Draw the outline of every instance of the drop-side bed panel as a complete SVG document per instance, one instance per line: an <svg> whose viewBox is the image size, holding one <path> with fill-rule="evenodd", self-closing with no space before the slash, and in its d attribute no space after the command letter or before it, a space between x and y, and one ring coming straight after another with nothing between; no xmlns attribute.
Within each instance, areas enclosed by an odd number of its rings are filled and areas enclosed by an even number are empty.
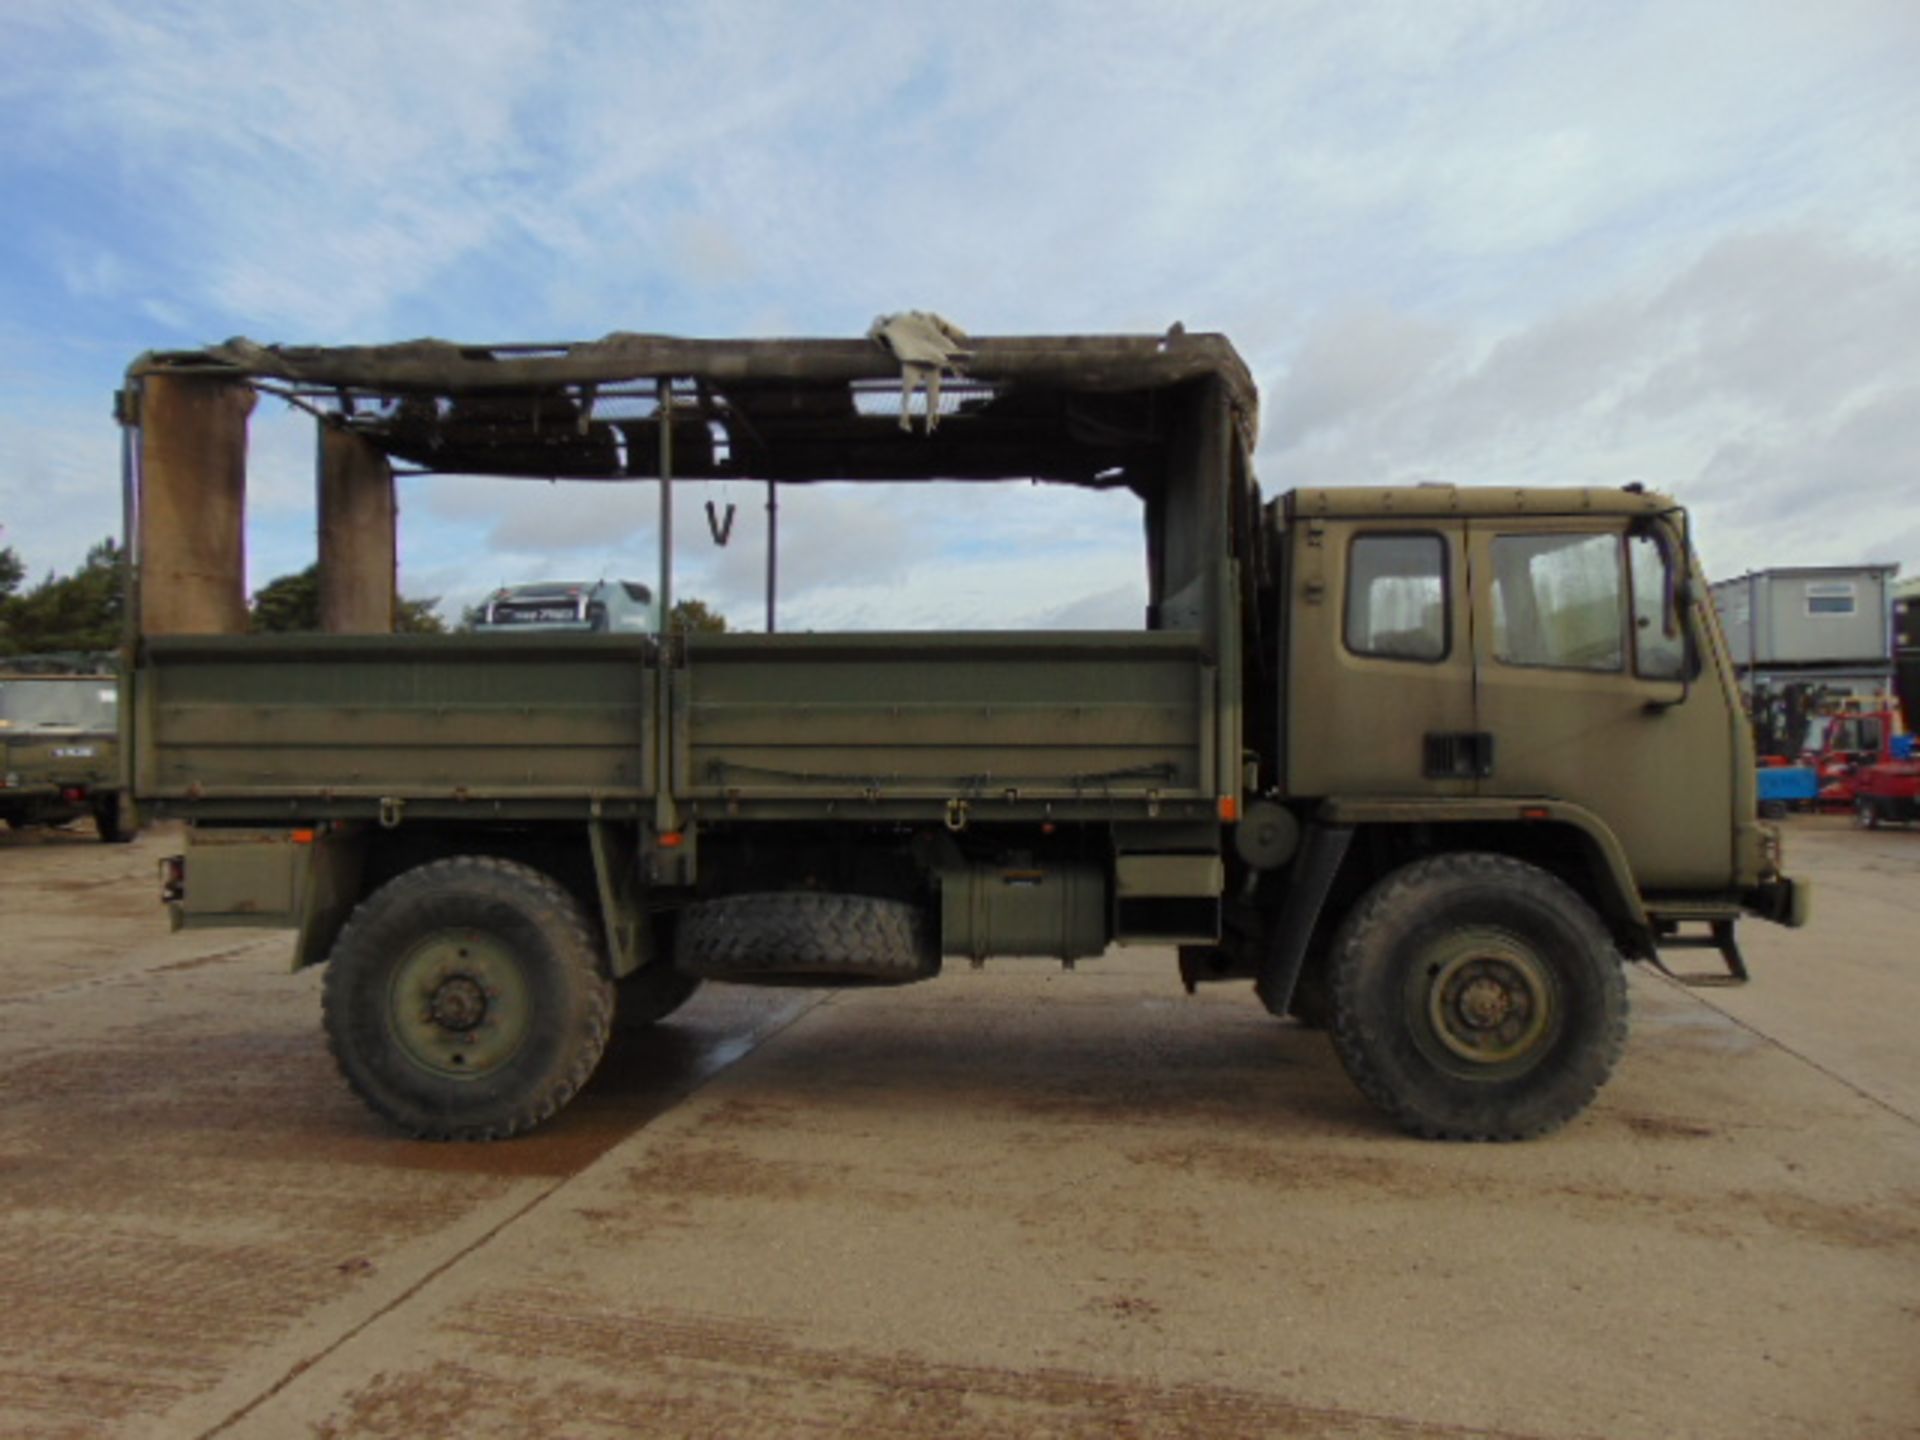
<svg viewBox="0 0 1920 1440"><path fill-rule="evenodd" d="M699 636L689 640L684 668L674 670L674 794L688 799L825 798L904 799L1018 794L1025 799L1211 795L1215 679L1196 634L1155 632L1027 633Z"/></svg>
<svg viewBox="0 0 1920 1440"><path fill-rule="evenodd" d="M491 795L642 797L652 794L654 646L645 638L600 636L264 636L151 638L143 647L135 684L136 791L144 798L371 796L481 799Z"/></svg>

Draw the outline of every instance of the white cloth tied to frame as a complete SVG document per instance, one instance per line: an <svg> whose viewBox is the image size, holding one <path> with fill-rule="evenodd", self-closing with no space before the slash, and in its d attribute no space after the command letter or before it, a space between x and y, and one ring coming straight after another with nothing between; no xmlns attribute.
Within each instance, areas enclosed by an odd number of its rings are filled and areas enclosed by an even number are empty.
<svg viewBox="0 0 1920 1440"><path fill-rule="evenodd" d="M970 337L958 327L934 312L909 311L877 317L869 328L868 337L888 349L900 363L902 371L900 428L911 431L911 402L914 391L923 386L927 394L926 433L931 433L938 425L941 375L944 370L960 371L973 352L966 348Z"/></svg>

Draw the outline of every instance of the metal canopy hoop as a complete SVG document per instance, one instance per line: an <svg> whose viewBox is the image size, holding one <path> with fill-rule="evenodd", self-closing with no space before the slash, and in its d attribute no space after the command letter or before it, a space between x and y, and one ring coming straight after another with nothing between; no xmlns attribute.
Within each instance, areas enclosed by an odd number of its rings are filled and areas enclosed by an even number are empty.
<svg viewBox="0 0 1920 1440"><path fill-rule="evenodd" d="M199 351L150 352L133 362L129 376L170 375L237 381L288 401L358 435L392 461L422 472L606 480L659 478L655 456L671 454L676 478L729 478L795 482L939 476L956 480L1030 478L1106 488L1152 489L1175 407L1160 402L1166 392L1211 379L1220 381L1250 450L1257 421L1250 373L1224 336L1175 332L1162 336L987 337L972 342L966 374L945 383L937 433L907 433L897 423L899 364L886 349L867 340L693 340L630 334L566 345L463 345L434 340L365 347L270 347L240 338ZM671 414L672 439L662 440L663 408Z"/></svg>

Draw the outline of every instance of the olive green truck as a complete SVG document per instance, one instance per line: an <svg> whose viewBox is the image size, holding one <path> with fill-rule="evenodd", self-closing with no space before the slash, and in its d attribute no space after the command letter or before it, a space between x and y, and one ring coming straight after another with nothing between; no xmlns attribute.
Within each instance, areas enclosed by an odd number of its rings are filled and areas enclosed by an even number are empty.
<svg viewBox="0 0 1920 1440"><path fill-rule="evenodd" d="M1743 978L1735 922L1804 923L1807 890L1781 874L1776 837L1758 821L1750 735L1682 508L1641 489L1350 488L1263 495L1255 479L1256 390L1227 339L1176 330L1163 336L982 338L929 366L881 335L863 340L700 341L627 334L556 346L218 347L141 356L119 398L130 547L125 779L140 816L184 818L188 844L161 877L175 924L289 927L296 967L324 963L324 1029L347 1082L380 1116L423 1138L504 1138L552 1117L592 1074L615 1021L658 1021L706 981L813 986L899 984L1000 955L1092 960L1115 945L1166 947L1186 984L1247 981L1269 1011L1323 1024L1357 1086L1405 1130L1435 1138L1526 1138L1557 1127L1589 1104L1623 1050L1627 1021L1623 966L1679 945L1711 946ZM1105 488L1137 499L1145 542L1145 615L1131 631L788 633L775 631L775 527L769 525L765 633L395 636L395 488L421 472L633 483L669 536L675 494L720 478L766 484L768 499L819 482L982 482L983 501L1025 504L1026 481ZM246 417L262 395L315 415L323 634L244 634ZM672 606L672 547L661 546L658 605Z"/></svg>
<svg viewBox="0 0 1920 1440"><path fill-rule="evenodd" d="M100 840L118 844L133 837L121 821L119 735L116 713L120 685L113 674L38 670L0 673L0 819L13 828L61 824L91 813Z"/></svg>

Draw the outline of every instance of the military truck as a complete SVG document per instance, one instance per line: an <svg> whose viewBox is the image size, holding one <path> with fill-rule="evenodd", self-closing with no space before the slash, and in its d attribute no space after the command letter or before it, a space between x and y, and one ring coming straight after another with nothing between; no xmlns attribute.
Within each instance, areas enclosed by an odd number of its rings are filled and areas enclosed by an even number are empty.
<svg viewBox="0 0 1920 1440"><path fill-rule="evenodd" d="M130 541L131 787L142 813L185 818L189 844L163 876L175 924L290 927L294 967L325 963L323 1026L347 1083L380 1115L416 1137L504 1138L552 1117L594 1072L614 1020L659 1021L703 983L889 986L932 978L945 962L1019 956L1089 961L1116 945L1165 947L1186 985L1247 981L1269 1012L1323 1021L1355 1084L1406 1131L1433 1138L1514 1139L1551 1131L1587 1106L1622 1054L1628 1017L1622 966L1685 944L1712 946L1741 974L1736 921L1804 922L1808 891L1781 873L1777 836L1757 820L1752 742L1682 508L1642 489L1403 487L1261 491L1255 477L1256 387L1228 339L1209 334L980 338L932 387L877 329L865 340L692 340L628 334L563 346L220 347L141 356L121 396ZM1088 632L393 635L395 476L426 472L648 484L668 537L675 493L700 482L1048 482L1129 494L1143 517L1146 608L1137 629ZM318 417L322 607L330 634L247 635L241 585L247 413L259 394ZM673 554L663 543L655 603L671 610ZM1000 485L991 503L1020 504L1029 486Z"/></svg>
<svg viewBox="0 0 1920 1440"><path fill-rule="evenodd" d="M116 844L132 838L121 816L117 678L110 674L62 674L37 671L29 673L0 673L0 818L13 827L60 824L92 814L100 840Z"/></svg>

